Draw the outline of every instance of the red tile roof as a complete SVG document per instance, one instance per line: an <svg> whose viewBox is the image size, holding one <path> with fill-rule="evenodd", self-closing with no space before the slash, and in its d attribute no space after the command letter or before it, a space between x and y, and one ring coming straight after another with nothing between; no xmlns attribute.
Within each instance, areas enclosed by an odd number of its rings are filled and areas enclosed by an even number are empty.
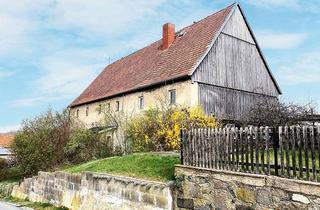
<svg viewBox="0 0 320 210"><path fill-rule="evenodd" d="M158 83L178 78L187 77L196 66L201 58L203 57L214 38L231 12L235 4L234 4L209 16L185 28L180 30L186 33L182 36L177 36L172 45L166 50L161 49L162 40L159 40L146 47L135 52L107 66L103 71L89 86L81 95L72 102L71 107L91 102L120 94Z"/></svg>
<svg viewBox="0 0 320 210"><path fill-rule="evenodd" d="M14 138L14 135L8 135L0 134L0 149L1 147L8 148L10 147L12 142Z"/></svg>

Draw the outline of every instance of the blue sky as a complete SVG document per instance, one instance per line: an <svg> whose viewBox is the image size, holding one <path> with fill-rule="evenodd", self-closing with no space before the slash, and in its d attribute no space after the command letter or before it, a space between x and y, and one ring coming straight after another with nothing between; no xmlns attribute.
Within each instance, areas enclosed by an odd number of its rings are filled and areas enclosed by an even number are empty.
<svg viewBox="0 0 320 210"><path fill-rule="evenodd" d="M60 110L66 107L98 74L107 64L120 58L160 38L163 23L168 22L175 23L177 29L190 24L194 21L199 20L232 3L228 0L128 0L90 0L0 0L0 132L5 132L19 128L22 120L35 116L51 107L56 110ZM320 0L244 0L239 1L256 36L266 58L283 92L282 99L302 103L312 101L320 105Z"/></svg>

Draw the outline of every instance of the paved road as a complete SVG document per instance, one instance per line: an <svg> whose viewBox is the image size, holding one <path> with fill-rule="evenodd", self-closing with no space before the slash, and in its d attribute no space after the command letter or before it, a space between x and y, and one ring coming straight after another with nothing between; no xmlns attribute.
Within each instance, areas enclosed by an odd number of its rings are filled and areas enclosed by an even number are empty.
<svg viewBox="0 0 320 210"><path fill-rule="evenodd" d="M17 207L7 203L0 201L0 210L22 210L22 208Z"/></svg>

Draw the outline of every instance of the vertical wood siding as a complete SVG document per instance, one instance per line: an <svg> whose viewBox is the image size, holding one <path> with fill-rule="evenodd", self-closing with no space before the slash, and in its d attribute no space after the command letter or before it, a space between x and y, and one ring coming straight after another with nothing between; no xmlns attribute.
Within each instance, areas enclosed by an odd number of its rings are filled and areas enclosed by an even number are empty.
<svg viewBox="0 0 320 210"><path fill-rule="evenodd" d="M260 100L277 100L277 97L264 96L257 94L251 93L235 90L203 84L199 84L199 98L200 104L203 108L206 114L213 114L217 117L222 119L233 120L239 120L243 115L249 108Z"/></svg>
<svg viewBox="0 0 320 210"><path fill-rule="evenodd" d="M239 9L237 9L233 14L223 30L224 33L234 36L251 43L254 44L256 44L255 43L247 27L243 17Z"/></svg>
<svg viewBox="0 0 320 210"><path fill-rule="evenodd" d="M278 96L279 93L260 55L256 46L253 42L252 38L241 14L240 11L236 10L232 17L226 25L224 32L220 34L215 43L205 58L198 67L192 77L194 81L241 90L273 96Z"/></svg>
<svg viewBox="0 0 320 210"><path fill-rule="evenodd" d="M255 45L239 40L224 34L221 34L217 39L215 44L206 57L196 70L193 76L193 80L204 83L236 89L273 96L278 96L279 94L257 50Z"/></svg>

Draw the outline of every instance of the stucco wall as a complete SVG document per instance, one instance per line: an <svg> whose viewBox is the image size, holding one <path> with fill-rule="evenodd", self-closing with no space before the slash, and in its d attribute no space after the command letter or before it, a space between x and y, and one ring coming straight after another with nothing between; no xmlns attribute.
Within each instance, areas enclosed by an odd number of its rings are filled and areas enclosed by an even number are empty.
<svg viewBox="0 0 320 210"><path fill-rule="evenodd" d="M145 91L137 92L118 97L113 98L89 104L78 106L71 109L72 116L76 116L77 109L79 109L79 115L78 119L82 122L88 127L92 127L92 123L96 123L100 121L103 115L98 113L98 109L100 104L104 105L105 104L110 103L110 108L115 109L116 105L116 101L120 101L120 110L121 110L128 115L134 115L142 111L138 106L138 100L140 96L144 97L144 111L150 107L160 106L162 100L167 103L169 102L169 90L174 89L176 90L176 101L178 105L188 106L189 107L193 106L198 105L198 83L192 83L190 79L189 81L179 82L175 83L152 89ZM86 108L89 107L89 113L86 117Z"/></svg>
<svg viewBox="0 0 320 210"><path fill-rule="evenodd" d="M73 210L126 210L172 210L172 197L171 188L166 184L159 182L155 182L105 174L86 173L78 174L71 174L60 172L53 173L39 172L38 176L26 179L19 185L14 186L11 196L22 199L29 199L30 201L37 202L51 203L57 206L64 206Z"/></svg>
<svg viewBox="0 0 320 210"><path fill-rule="evenodd" d="M175 194L175 207L180 210L193 209L201 209L205 210L218 209L303 209L320 209L320 183L302 181L271 176L213 170L179 165L175 167L175 172L178 187Z"/></svg>

